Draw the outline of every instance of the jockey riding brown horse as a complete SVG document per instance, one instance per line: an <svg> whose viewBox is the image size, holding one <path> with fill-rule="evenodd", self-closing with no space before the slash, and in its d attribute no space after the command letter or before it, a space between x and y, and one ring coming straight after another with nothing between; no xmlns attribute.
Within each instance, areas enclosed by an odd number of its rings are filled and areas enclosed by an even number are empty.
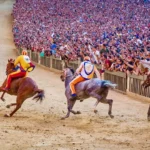
<svg viewBox="0 0 150 150"><path fill-rule="evenodd" d="M25 77L23 78L19 78L13 79L11 83L10 88L8 91L5 91L3 90L6 86L7 79L5 80L3 84L0 88L0 92L4 91L3 92L1 99L4 100L3 97L5 93L5 92L11 95L15 95L17 96L16 103L12 103L12 104L6 106L7 108L11 108L10 107L15 105L16 107L10 114L6 114L5 117L9 117L13 116L13 115L22 105L22 104L26 99L31 97L35 95L36 93L37 95L32 99L36 99L38 102L38 100L42 101L44 97L44 91L40 89L38 89L38 87L34 81L30 78L29 77ZM8 59L8 62L6 70L6 74L8 75L12 73L13 72L15 72L14 67L15 67L14 64L14 60L10 59L9 61Z"/></svg>

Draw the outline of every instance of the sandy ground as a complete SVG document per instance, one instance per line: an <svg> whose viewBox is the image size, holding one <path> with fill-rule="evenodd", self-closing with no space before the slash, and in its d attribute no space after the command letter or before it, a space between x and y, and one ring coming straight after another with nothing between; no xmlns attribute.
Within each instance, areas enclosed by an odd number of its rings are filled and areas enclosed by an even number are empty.
<svg viewBox="0 0 150 150"><path fill-rule="evenodd" d="M7 118L3 117L4 114L10 112L14 108L8 109L5 106L10 103L15 101L15 97L13 96L6 95L6 102L0 101L0 150L117 150L150 150L150 122L147 122L147 118L148 103L137 101L119 93L112 91L111 90L108 97L114 99L113 112L115 119L110 119L107 114L108 109L108 105L99 104L98 108L99 112L95 115L93 112L93 106L96 100L91 98L81 103L77 102L74 109L80 110L82 114L77 116L71 115L69 119L63 120L59 119L66 114L66 100L64 94L64 85L60 80L58 74L45 70L39 67L36 67L35 71L30 74L41 88L45 90L46 98L42 104L37 103L30 99L26 100L21 109L11 118ZM14 48L12 33L11 34L12 24L11 14L13 1L9 0L0 0L0 65L0 82L2 83L5 77L5 67L8 58L17 58L13 50Z"/></svg>

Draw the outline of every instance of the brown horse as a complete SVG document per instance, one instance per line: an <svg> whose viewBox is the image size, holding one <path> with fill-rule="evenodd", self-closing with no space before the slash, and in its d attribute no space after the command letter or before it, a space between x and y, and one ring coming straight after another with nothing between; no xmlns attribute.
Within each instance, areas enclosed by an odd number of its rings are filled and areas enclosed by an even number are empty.
<svg viewBox="0 0 150 150"><path fill-rule="evenodd" d="M142 85L144 88L145 89L150 86L150 74L149 74L146 79L143 83ZM150 104L149 107L147 115L148 121L150 121Z"/></svg>
<svg viewBox="0 0 150 150"><path fill-rule="evenodd" d="M10 107L15 105L16 107L10 114L6 114L5 117L9 117L13 116L14 113L21 107L23 103L26 99L31 97L35 95L36 93L37 95L32 99L40 100L42 103L42 101L44 97L44 91L40 89L38 89L38 87L34 81L30 78L28 77L24 77L26 78L19 78L15 79L11 82L11 86L9 91L7 93L11 95L15 95L17 96L16 103L11 103L11 104L6 106L7 108L11 108ZM8 59L8 62L6 70L6 75L8 75L13 72L14 72L13 67L14 69L14 60L10 59L9 61ZM2 92L2 88L5 87L6 83L6 79L3 84L0 88L0 92ZM3 100L4 100L3 97L5 93L4 91L1 98Z"/></svg>

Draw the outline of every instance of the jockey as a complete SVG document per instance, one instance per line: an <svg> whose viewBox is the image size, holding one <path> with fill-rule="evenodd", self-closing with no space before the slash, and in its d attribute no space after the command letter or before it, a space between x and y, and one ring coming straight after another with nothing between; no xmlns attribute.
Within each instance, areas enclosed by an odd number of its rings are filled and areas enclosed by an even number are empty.
<svg viewBox="0 0 150 150"><path fill-rule="evenodd" d="M27 56L27 52L28 51L24 50L22 51L22 55L18 56L14 63L15 68L14 69L15 72L13 72L8 75L5 88L3 88L3 91L8 92L8 91L10 88L11 83L12 79L17 78L19 78L27 76L27 72L28 72L32 71L35 67L30 60L29 56Z"/></svg>
<svg viewBox="0 0 150 150"><path fill-rule="evenodd" d="M75 85L80 82L91 79L92 78L93 78L94 73L96 74L97 78L101 79L100 76L100 75L96 67L91 63L90 58L89 56L85 56L84 59L84 60L80 65L78 69L77 67L76 74L77 74L79 75L70 82L71 95L72 93L71 97L72 96L71 100L75 100L77 96L76 93L75 89Z"/></svg>

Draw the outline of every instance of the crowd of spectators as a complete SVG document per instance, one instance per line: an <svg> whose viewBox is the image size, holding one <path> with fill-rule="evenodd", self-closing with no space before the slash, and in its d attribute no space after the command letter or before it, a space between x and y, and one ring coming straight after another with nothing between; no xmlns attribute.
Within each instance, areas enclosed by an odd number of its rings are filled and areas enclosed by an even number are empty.
<svg viewBox="0 0 150 150"><path fill-rule="evenodd" d="M13 27L14 41L17 47L24 47L33 51L46 52L46 55L53 55L56 57L64 57L70 60L74 60L81 59L82 62L84 55L89 55L94 63L102 66L102 72L106 69L112 71L119 71L129 73L133 73L137 75L148 73L150 58L150 0L65 0L61 1L55 0L17 0L13 7L13 12L14 22Z"/></svg>

